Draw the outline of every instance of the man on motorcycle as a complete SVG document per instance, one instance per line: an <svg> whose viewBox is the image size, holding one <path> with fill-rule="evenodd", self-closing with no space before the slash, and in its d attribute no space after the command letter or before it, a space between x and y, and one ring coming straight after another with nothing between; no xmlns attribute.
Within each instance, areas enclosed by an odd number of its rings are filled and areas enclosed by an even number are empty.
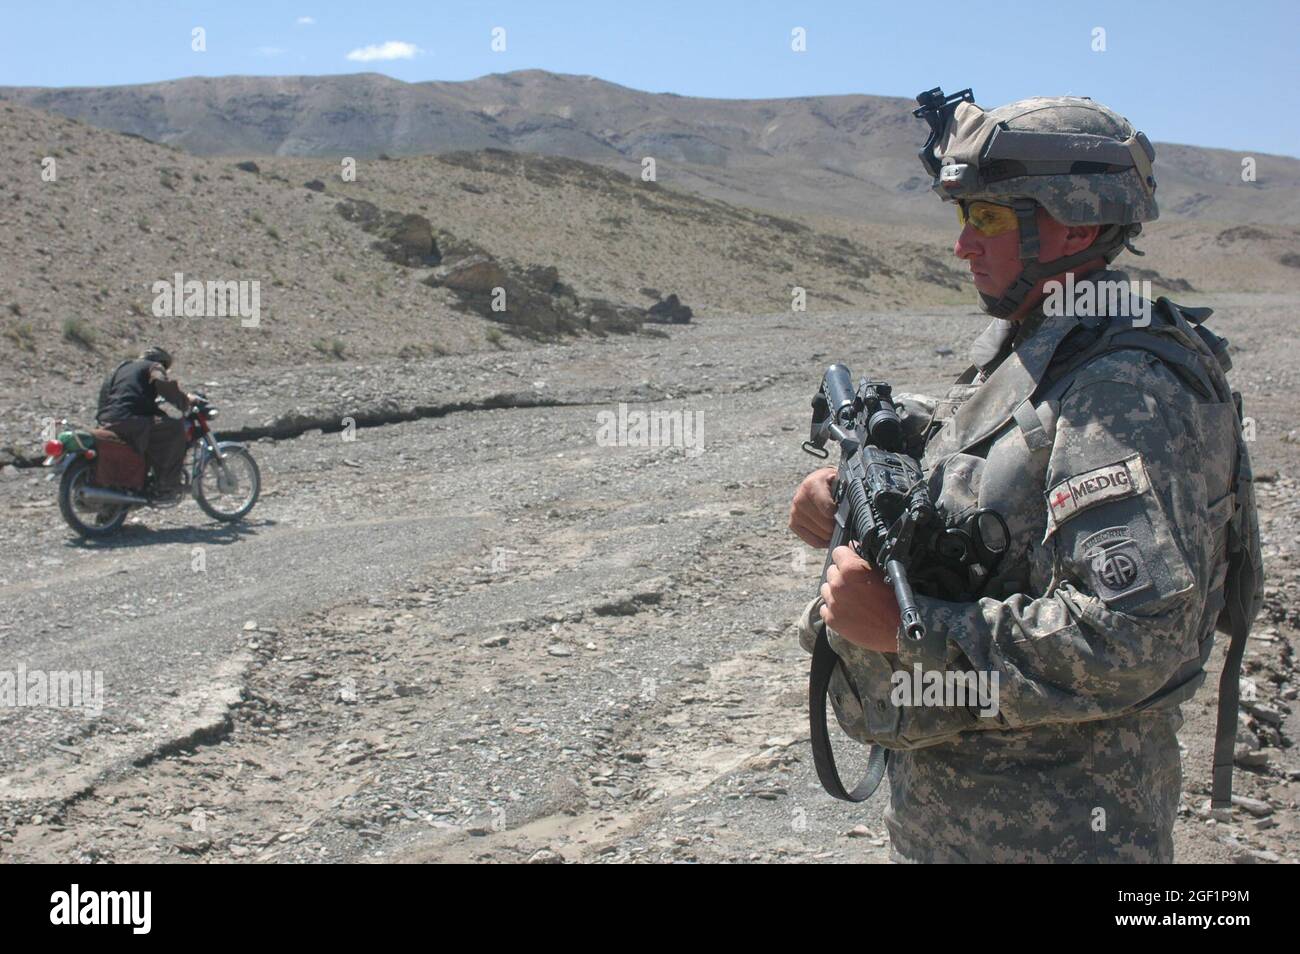
<svg viewBox="0 0 1300 954"><path fill-rule="evenodd" d="M144 351L137 359L125 361L106 377L99 396L97 419L100 425L115 434L135 449L154 469L157 479L157 490L163 499L176 498L181 492L180 482L182 465L187 445L184 421L160 414L155 401L160 397L183 411L188 409L193 398L167 375L173 360L169 352L157 345Z"/></svg>

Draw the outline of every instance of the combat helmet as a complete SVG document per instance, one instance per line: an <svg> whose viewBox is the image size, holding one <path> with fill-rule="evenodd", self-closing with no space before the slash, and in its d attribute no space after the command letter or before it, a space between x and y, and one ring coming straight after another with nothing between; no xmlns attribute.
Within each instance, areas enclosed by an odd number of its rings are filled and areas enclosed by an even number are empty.
<svg viewBox="0 0 1300 954"><path fill-rule="evenodd" d="M1145 222L1158 218L1152 163L1156 154L1147 137L1124 118L1086 97L1033 97L986 111L975 104L971 89L945 96L939 87L920 94L913 114L928 121L931 134L918 156L933 179L932 189L948 202L980 198L1014 208L1019 224L1019 257L1025 265L1019 278L999 299L980 293L984 311L1003 319L1015 311L1037 281L1101 256L1109 264L1125 246L1140 255L1130 244ZM1094 243L1082 251L1045 263L1038 261L1039 239L1034 210L1039 206L1064 225L1103 225Z"/></svg>

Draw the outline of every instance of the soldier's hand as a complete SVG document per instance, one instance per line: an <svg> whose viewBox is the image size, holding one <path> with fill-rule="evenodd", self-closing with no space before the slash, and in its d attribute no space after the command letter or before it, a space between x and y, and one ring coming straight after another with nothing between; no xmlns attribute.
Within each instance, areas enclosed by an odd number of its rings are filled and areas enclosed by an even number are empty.
<svg viewBox="0 0 1300 954"><path fill-rule="evenodd" d="M809 545L818 548L828 547L834 529L835 505L832 495L832 488L837 472L835 467L825 467L812 472L802 481L793 498L790 512L789 527L799 538Z"/></svg>
<svg viewBox="0 0 1300 954"><path fill-rule="evenodd" d="M867 649L883 652L897 652L897 636L901 621L900 612L892 587L885 582L883 573L866 562L849 547L840 545L832 553L833 564L827 568L826 579L819 590L824 603L819 612L825 623L848 641Z"/></svg>

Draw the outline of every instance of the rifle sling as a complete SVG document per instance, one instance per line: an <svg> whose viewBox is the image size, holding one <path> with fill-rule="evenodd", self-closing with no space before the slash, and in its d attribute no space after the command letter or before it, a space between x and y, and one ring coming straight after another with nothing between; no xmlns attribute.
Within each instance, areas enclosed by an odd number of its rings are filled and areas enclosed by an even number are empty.
<svg viewBox="0 0 1300 954"><path fill-rule="evenodd" d="M856 803L867 800L878 788L885 774L889 754L887 749L877 745L871 745L866 774L851 791L846 790L837 769L829 737L826 712L830 682L839 658L829 646L824 624L816 627L816 636L809 676L809 712L810 740L814 764L818 778L827 793L838 799Z"/></svg>

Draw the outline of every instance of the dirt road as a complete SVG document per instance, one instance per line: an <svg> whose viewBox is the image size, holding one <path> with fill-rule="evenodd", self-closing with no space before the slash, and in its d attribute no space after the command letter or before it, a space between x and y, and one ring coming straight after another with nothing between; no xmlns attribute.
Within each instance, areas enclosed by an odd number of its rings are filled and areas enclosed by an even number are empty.
<svg viewBox="0 0 1300 954"><path fill-rule="evenodd" d="M812 390L829 360L884 373L902 390L934 390L962 369L965 344L984 324L965 308L894 316L783 316L715 321L672 331L671 339L604 340L409 365L286 370L281 381L224 379L207 388L232 428L310 417L378 419L418 406L426 410L401 423L253 442L267 492L248 522L232 531L214 526L192 504L139 516L112 544L78 544L58 519L54 487L25 470L1 480L0 670L88 670L103 673L103 714L41 706L0 710L0 858L7 860L789 860L886 861L880 805L850 810L820 793L805 740L806 661L789 624L814 589L822 558L784 529L790 491L815 462L801 452ZM1271 298L1234 296L1214 325L1237 345L1235 381L1255 413L1271 592L1248 663L1277 741L1260 769L1239 769L1238 791L1261 801L1226 824L1203 816L1214 702L1208 689L1186 708L1185 805L1177 833L1180 860L1283 860L1297 857L1294 687L1296 490L1294 366L1275 346L1282 313ZM681 412L681 447L610 446L622 411ZM88 399L71 391L21 408L34 418Z"/></svg>

